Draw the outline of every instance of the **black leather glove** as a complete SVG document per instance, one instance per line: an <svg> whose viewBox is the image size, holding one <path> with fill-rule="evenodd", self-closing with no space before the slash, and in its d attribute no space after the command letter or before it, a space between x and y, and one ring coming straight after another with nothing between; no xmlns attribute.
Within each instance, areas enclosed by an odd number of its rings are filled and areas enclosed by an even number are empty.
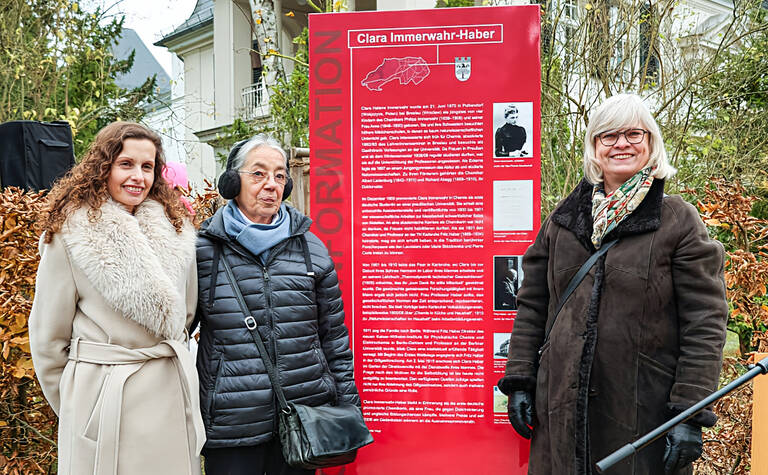
<svg viewBox="0 0 768 475"><path fill-rule="evenodd" d="M665 474L669 475L674 473L700 457L702 453L702 432L701 427L685 423L681 423L669 431L666 438L666 447L664 455L664 466Z"/></svg>
<svg viewBox="0 0 768 475"><path fill-rule="evenodd" d="M510 394L508 400L508 416L511 424L518 434L527 439L531 439L532 431L534 411L534 402L532 393L524 390L517 390Z"/></svg>

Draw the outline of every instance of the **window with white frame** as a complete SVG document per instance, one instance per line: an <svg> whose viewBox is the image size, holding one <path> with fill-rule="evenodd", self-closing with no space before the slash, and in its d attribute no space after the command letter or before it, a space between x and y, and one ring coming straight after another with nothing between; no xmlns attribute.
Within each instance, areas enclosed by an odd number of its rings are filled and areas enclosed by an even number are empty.
<svg viewBox="0 0 768 475"><path fill-rule="evenodd" d="M570 63L574 60L574 55L577 49L579 25L579 0L560 0L560 5L562 13L560 18L561 26L561 31L559 35L559 41L562 45L561 49L563 56L564 63Z"/></svg>
<svg viewBox="0 0 768 475"><path fill-rule="evenodd" d="M640 79L640 75L644 74L646 79L655 77L658 69L658 54L656 50L655 28L653 26L653 7L646 3L638 8L636 4L630 9L628 5L610 6L610 30L614 41L610 69L625 80Z"/></svg>
<svg viewBox="0 0 768 475"><path fill-rule="evenodd" d="M578 0L563 0L564 16L567 22L578 22Z"/></svg>
<svg viewBox="0 0 768 475"><path fill-rule="evenodd" d="M658 33L656 6L646 0L551 0L547 5L553 14L551 20L556 29L552 35L554 42L552 52L560 57L564 64L572 64L580 59L576 57L578 52L585 51L589 56L584 58L588 63L590 74L600 76L607 74L615 76L625 83L640 81L652 84L658 75L659 66Z"/></svg>
<svg viewBox="0 0 768 475"><path fill-rule="evenodd" d="M644 4L641 12L639 24L639 62L640 74L644 75L646 80L650 80L653 84L658 78L659 64L657 12L656 6L650 2Z"/></svg>
<svg viewBox="0 0 768 475"><path fill-rule="evenodd" d="M626 17L626 11L616 6L610 7L610 30L615 39L613 46L613 53L610 59L610 69L625 77L631 73L633 60L631 52L632 46L632 33Z"/></svg>

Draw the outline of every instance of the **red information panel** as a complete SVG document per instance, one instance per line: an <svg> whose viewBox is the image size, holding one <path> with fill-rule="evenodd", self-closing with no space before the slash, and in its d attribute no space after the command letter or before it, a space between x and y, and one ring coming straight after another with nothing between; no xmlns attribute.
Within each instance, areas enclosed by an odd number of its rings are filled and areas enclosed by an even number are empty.
<svg viewBox="0 0 768 475"><path fill-rule="evenodd" d="M537 234L540 221L540 110L539 7L529 6L322 14L310 16L310 96L311 208L315 231L326 243L337 265L347 314L364 414L376 441L360 452L356 465L345 468L345 474L521 474L527 471L528 443L514 432L506 417L506 399L494 385L503 373L516 306L515 296L524 277L520 259Z"/></svg>

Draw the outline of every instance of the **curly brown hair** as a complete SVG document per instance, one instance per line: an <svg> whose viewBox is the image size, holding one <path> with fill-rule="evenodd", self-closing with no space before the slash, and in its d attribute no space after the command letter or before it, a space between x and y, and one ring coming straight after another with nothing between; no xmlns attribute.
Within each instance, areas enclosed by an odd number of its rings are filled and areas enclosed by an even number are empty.
<svg viewBox="0 0 768 475"><path fill-rule="evenodd" d="M154 181L147 196L161 203L169 220L175 228L177 232L181 232L185 219L189 219L190 215L162 176L162 171L165 164L161 140L158 134L143 125L130 122L113 122L100 130L80 163L73 168L55 183L48 195L43 211L40 230L45 232L44 243L50 243L54 234L60 231L62 224L73 211L86 205L90 207L89 214L90 219L98 219L101 206L110 195L106 186L113 162L122 151L124 139L147 139L154 144L156 152L155 156Z"/></svg>

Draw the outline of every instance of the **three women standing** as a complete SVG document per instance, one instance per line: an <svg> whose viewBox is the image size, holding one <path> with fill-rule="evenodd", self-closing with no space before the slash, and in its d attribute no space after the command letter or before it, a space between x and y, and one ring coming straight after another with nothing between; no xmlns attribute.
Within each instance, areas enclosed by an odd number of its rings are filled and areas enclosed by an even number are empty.
<svg viewBox="0 0 768 475"><path fill-rule="evenodd" d="M129 474L186 475L200 472L199 452L205 439L198 403L198 385L193 358L186 348L187 326L193 319L197 298L195 255L195 230L179 200L161 176L164 162L160 137L140 124L116 122L100 130L84 159L52 188L44 215L35 298L29 322L30 343L36 373L48 402L60 418L58 474Z"/></svg>
<svg viewBox="0 0 768 475"><path fill-rule="evenodd" d="M710 239L695 209L679 197L663 195L664 179L672 175L658 126L637 95L617 95L605 101L591 117L585 140L585 178L548 218L524 259L525 279L517 296L518 312L510 342L506 374L498 386L510 396L509 419L520 434L532 438L529 474L590 473L596 461L707 395L717 384L728 309L725 301L722 246ZM199 472L197 457L203 440L196 375L183 342L198 298L193 230L178 200L160 176L163 162L159 137L137 124L115 123L101 130L85 159L51 191L41 246L41 259L30 325L31 346L37 374L49 403L60 417L59 474L186 474ZM326 248L309 230L309 219L281 203L289 191L285 153L275 141L256 136L231 153L221 194L233 200L203 225L198 245L201 337L198 361L209 473L305 473L285 466L274 436L276 412L273 389L260 358L273 358L287 399L317 405L342 400L359 404L337 278ZM706 410L633 458L614 468L613 473L686 473L701 450L701 427L715 424L715 415ZM554 319L555 310L571 278L587 258L615 237L619 242L599 260ZM273 354L260 356L252 338L255 327ZM237 285L251 315L243 316L234 290Z"/></svg>
<svg viewBox="0 0 768 475"><path fill-rule="evenodd" d="M584 164L585 178L545 221L535 242L525 254L523 268L526 277L518 294L518 311L511 337L505 376L498 387L509 396L509 415L512 425L523 437L532 438L529 474L593 474L594 463L710 394L717 386L728 311L723 276L724 248L710 237L695 208L678 197L664 195L664 179L672 175L658 125L638 96L621 94L609 98L591 115L585 138ZM714 425L717 417L707 409L670 432L665 441L659 440L608 472L618 474L691 473L690 463L702 453L701 427ZM571 295L555 320L555 311L569 283L584 262L602 246L618 237L618 242L601 257Z"/></svg>

